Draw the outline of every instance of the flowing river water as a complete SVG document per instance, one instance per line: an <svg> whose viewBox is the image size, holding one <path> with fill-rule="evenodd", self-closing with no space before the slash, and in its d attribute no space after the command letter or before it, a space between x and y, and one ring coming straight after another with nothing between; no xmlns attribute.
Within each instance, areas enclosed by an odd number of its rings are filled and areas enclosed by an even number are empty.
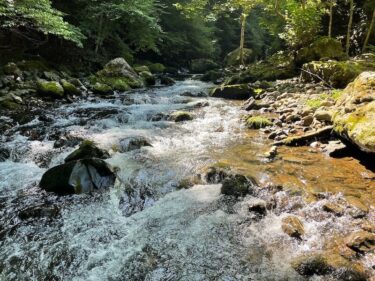
<svg viewBox="0 0 375 281"><path fill-rule="evenodd" d="M291 259L301 253L323 248L328 238L347 233L359 227L348 214L338 217L321 211L321 201L306 202L306 194L334 192L327 200L336 201L346 196L358 196L370 206L374 201L374 174L353 158L334 159L306 148L281 148L282 160L267 162L262 155L270 147L267 137L258 132L250 132L242 125L240 103L208 98L193 98L180 95L185 92L200 93L212 85L188 79L171 86L119 94L103 99L97 97L50 109L27 124L13 128L0 141L10 152L10 158L0 164L0 280L101 280L187 280L328 280L317 276L310 279L298 275L290 266ZM113 189L102 193L59 197L41 191L37 186L45 170L61 163L76 147L54 148L56 133L67 132L71 137L93 140L99 147L112 152L108 162L117 169L118 181ZM235 201L220 195L220 184L196 185L189 189L177 190L181 180L197 174L205 167L218 162L229 165L240 172L256 178L263 187L271 184L287 186L297 195L290 197L290 190L273 193L266 191ZM281 229L282 219L290 212L302 218L307 233L302 242L287 236ZM125 153L118 152L116 148L121 140L130 136L143 136L153 145ZM248 211L248 205L259 200L271 200L280 203L262 219L255 219ZM191 111L194 117L192 121L177 123L164 120L155 121L154 116L182 109ZM49 206L41 216L22 216L28 208ZM45 128L43 137L29 138L23 132L30 128ZM369 268L375 265L375 256L367 255L361 262ZM369 219L374 220L374 215L370 209ZM202 102L209 102L208 106L201 107Z"/></svg>

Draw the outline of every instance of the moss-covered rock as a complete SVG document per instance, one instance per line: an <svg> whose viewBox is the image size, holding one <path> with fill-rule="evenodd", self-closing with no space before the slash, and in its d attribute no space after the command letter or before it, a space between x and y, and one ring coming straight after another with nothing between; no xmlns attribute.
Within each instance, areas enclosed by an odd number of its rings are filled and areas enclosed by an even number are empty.
<svg viewBox="0 0 375 281"><path fill-rule="evenodd" d="M64 97L64 89L60 83L56 81L48 81L39 79L37 82L37 89L40 94L47 95L54 98L60 98Z"/></svg>
<svg viewBox="0 0 375 281"><path fill-rule="evenodd" d="M151 72L148 66L143 65L141 66L135 66L134 69L139 75L141 72Z"/></svg>
<svg viewBox="0 0 375 281"><path fill-rule="evenodd" d="M95 76L91 77L91 81L93 84L98 83L105 84L109 86L112 90L125 91L131 88L139 88L144 85L142 80L130 65L122 58L116 58L105 65L103 69L97 72Z"/></svg>
<svg viewBox="0 0 375 281"><path fill-rule="evenodd" d="M227 54L224 60L225 65L230 66L234 66L239 65L241 64L240 55L240 48L238 48L233 51ZM248 64L254 61L255 57L254 58L253 50L245 48L244 48L243 52L244 58L244 64Z"/></svg>
<svg viewBox="0 0 375 281"><path fill-rule="evenodd" d="M310 45L303 48L299 50L297 54L296 59L297 64L301 65L308 62L321 60L322 59L332 59L339 60L346 59L347 57L343 49L341 42L333 38L325 37L319 37L319 38Z"/></svg>
<svg viewBox="0 0 375 281"><path fill-rule="evenodd" d="M99 159L85 159L83 160L75 161L60 165L49 170L43 175L39 186L48 192L53 192L59 195L78 194L91 192L106 189L111 187L114 185L116 177L111 168L107 163Z"/></svg>
<svg viewBox="0 0 375 281"><path fill-rule="evenodd" d="M109 156L108 152L99 148L91 141L86 140L82 142L79 148L70 154L65 158L65 162L70 162L78 160L94 158L102 159L106 159L110 157Z"/></svg>
<svg viewBox="0 0 375 281"><path fill-rule="evenodd" d="M60 81L65 93L73 95L77 95L81 94L81 92L78 88L78 87L74 85L65 79L63 79Z"/></svg>
<svg viewBox="0 0 375 281"><path fill-rule="evenodd" d="M151 73L155 74L156 73L164 73L166 71L166 67L163 64L159 63L155 63L148 65L148 67L151 72Z"/></svg>
<svg viewBox="0 0 375 281"><path fill-rule="evenodd" d="M319 82L324 81L332 86L336 88L344 88L351 82L361 73L365 71L375 71L375 54L365 54L349 60L345 61L314 61L303 65L301 74L304 81L308 82L312 81L315 82Z"/></svg>
<svg viewBox="0 0 375 281"><path fill-rule="evenodd" d="M178 111L171 113L168 119L171 121L178 122L188 121L193 120L193 115L191 113L183 111Z"/></svg>
<svg viewBox="0 0 375 281"><path fill-rule="evenodd" d="M251 64L244 70L239 73L235 74L227 79L225 83L228 85L246 83L250 83L258 81L271 81L279 79L285 79L293 77L297 74L294 62L294 58L290 55L282 52L279 52L267 58L266 60Z"/></svg>
<svg viewBox="0 0 375 281"><path fill-rule="evenodd" d="M142 78L146 85L147 85L151 86L156 84L156 80L155 76L150 72L148 71L144 71L139 73L140 77Z"/></svg>
<svg viewBox="0 0 375 281"><path fill-rule="evenodd" d="M112 87L109 86L109 85L97 82L93 85L93 92L97 94L107 94L112 92L113 91Z"/></svg>
<svg viewBox="0 0 375 281"><path fill-rule="evenodd" d="M239 84L237 85L232 85L222 86L214 88L210 91L210 95L211 97L228 99L239 100L246 100L250 98L250 97L254 95L254 92L252 88L251 88L246 84Z"/></svg>
<svg viewBox="0 0 375 281"><path fill-rule="evenodd" d="M335 132L345 139L348 140L359 147L362 151L375 153L375 76L375 72L364 72L352 83L346 88L336 104L336 110L333 117L334 127Z"/></svg>
<svg viewBox="0 0 375 281"><path fill-rule="evenodd" d="M21 75L21 71L18 67L16 63L11 62L7 64L3 67L3 69L4 73L8 75L14 75L19 76Z"/></svg>
<svg viewBox="0 0 375 281"><path fill-rule="evenodd" d="M210 59L195 59L191 61L191 65L190 67L192 72L195 73L202 73L215 69L219 67L217 63Z"/></svg>
<svg viewBox="0 0 375 281"><path fill-rule="evenodd" d="M248 117L245 122L246 126L250 129L260 129L268 126L272 126L273 124L268 118L260 116L251 116L253 117Z"/></svg>

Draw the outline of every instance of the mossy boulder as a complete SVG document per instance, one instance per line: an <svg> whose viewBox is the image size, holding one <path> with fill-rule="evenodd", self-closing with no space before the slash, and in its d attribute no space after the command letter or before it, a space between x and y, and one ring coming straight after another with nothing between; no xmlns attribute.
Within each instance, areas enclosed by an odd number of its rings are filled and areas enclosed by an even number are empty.
<svg viewBox="0 0 375 281"><path fill-rule="evenodd" d="M109 156L108 152L97 147L92 141L87 141L87 140L82 142L79 148L70 154L65 158L65 163L70 162L78 160L94 158L102 159L106 159L110 157Z"/></svg>
<svg viewBox="0 0 375 281"><path fill-rule="evenodd" d="M103 69L97 72L95 76L91 77L91 81L93 84L98 83L105 84L109 86L112 90L123 91L129 90L131 88L139 88L144 85L142 80L130 65L122 58L116 58L105 65Z"/></svg>
<svg viewBox="0 0 375 281"><path fill-rule="evenodd" d="M375 71L371 72L364 72L352 83L346 88L336 104L336 110L333 116L334 128L335 132L345 139L359 147L362 151L367 152L375 153Z"/></svg>
<svg viewBox="0 0 375 281"><path fill-rule="evenodd" d="M168 119L168 120L176 122L181 122L193 120L193 115L191 113L184 111L178 111L171 113Z"/></svg>
<svg viewBox="0 0 375 281"><path fill-rule="evenodd" d="M273 124L268 118L260 116L250 116L252 117L248 117L245 121L245 125L250 129L260 129L268 126L272 126Z"/></svg>
<svg viewBox="0 0 375 281"><path fill-rule="evenodd" d="M314 61L303 65L301 75L303 80L307 82L319 82L323 81L329 84L335 88L344 88L351 82L361 73L365 71L375 71L375 54L365 54L346 61Z"/></svg>
<svg viewBox="0 0 375 281"><path fill-rule="evenodd" d="M214 88L210 91L210 95L211 97L228 99L239 100L246 100L250 98L252 96L254 96L254 92L252 88L251 88L246 84L239 84L237 85L230 85L222 86Z"/></svg>
<svg viewBox="0 0 375 281"><path fill-rule="evenodd" d="M247 83L252 83L258 81L273 81L279 79L285 79L293 77L297 74L293 56L287 53L279 52L267 58L266 60L255 63L248 65L246 69L227 78L225 84L229 85Z"/></svg>
<svg viewBox="0 0 375 281"><path fill-rule="evenodd" d="M233 51L227 54L224 60L225 65L228 66L236 66L241 64L242 63L240 59L240 48L238 48ZM254 61L255 58L253 50L245 48L244 48L243 52L244 58L244 64L248 64Z"/></svg>
<svg viewBox="0 0 375 281"><path fill-rule="evenodd" d="M219 65L212 60L210 59L195 59L191 61L191 63L190 67L192 72L195 73L202 73L215 69L219 67Z"/></svg>
<svg viewBox="0 0 375 281"><path fill-rule="evenodd" d="M113 91L112 87L109 86L109 85L97 82L93 85L92 89L93 87L93 92L97 94L107 94L112 92Z"/></svg>
<svg viewBox="0 0 375 281"><path fill-rule="evenodd" d="M325 37L323 36L318 38L315 42L301 49L297 53L296 60L297 64L301 65L308 62L321 60L322 59L333 59L337 60L348 59L343 49L341 42L333 38Z"/></svg>
<svg viewBox="0 0 375 281"><path fill-rule="evenodd" d="M64 89L60 83L56 81L48 81L40 79L37 82L37 89L40 94L46 95L50 97L56 98L60 98L64 97Z"/></svg>
<svg viewBox="0 0 375 281"><path fill-rule="evenodd" d="M81 94L81 92L78 87L71 83L65 79L63 79L60 81L62 88L63 86L64 91L66 94L77 95Z"/></svg>
<svg viewBox="0 0 375 281"><path fill-rule="evenodd" d="M141 66L135 66L134 69L139 75L141 72L151 72L148 66L143 65Z"/></svg>
<svg viewBox="0 0 375 281"><path fill-rule="evenodd" d="M164 73L166 70L166 68L163 64L159 63L154 63L149 65L148 66L148 67L151 73L155 74L156 73Z"/></svg>
<svg viewBox="0 0 375 281"><path fill-rule="evenodd" d="M85 160L72 161L52 168L43 175L39 186L48 192L52 192L61 195L88 193L101 190L107 189L114 186L116 177L111 168L107 163L99 159L83 159Z"/></svg>
<svg viewBox="0 0 375 281"><path fill-rule="evenodd" d="M144 71L139 73L140 77L142 78L146 85L147 85L151 86L156 84L156 80L155 76L150 72L148 71Z"/></svg>
<svg viewBox="0 0 375 281"><path fill-rule="evenodd" d="M20 69L18 67L16 63L12 62L11 62L7 64L3 67L3 69L4 73L8 75L13 75L20 76L22 73Z"/></svg>

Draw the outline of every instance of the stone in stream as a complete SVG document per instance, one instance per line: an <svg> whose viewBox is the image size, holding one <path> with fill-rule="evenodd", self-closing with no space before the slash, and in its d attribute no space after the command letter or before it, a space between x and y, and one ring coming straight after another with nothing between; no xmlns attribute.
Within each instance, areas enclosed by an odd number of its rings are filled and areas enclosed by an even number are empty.
<svg viewBox="0 0 375 281"><path fill-rule="evenodd" d="M171 113L168 119L169 121L180 122L193 120L193 115L191 113L183 111L177 111L172 113Z"/></svg>
<svg viewBox="0 0 375 281"><path fill-rule="evenodd" d="M339 254L332 252L320 252L316 253L305 254L294 258L291 264L294 269L302 276L312 276L316 275L321 276L333 276L338 278L334 280L349 281L366 281L368 277L364 268L358 263L350 262Z"/></svg>
<svg viewBox="0 0 375 281"><path fill-rule="evenodd" d="M331 122L332 120L332 115L333 115L332 111L323 109L318 109L314 114L314 118L319 121Z"/></svg>
<svg viewBox="0 0 375 281"><path fill-rule="evenodd" d="M60 98L64 97L64 89L60 83L55 81L48 81L40 79L37 82L37 88L38 92L44 95L46 95L53 98Z"/></svg>
<svg viewBox="0 0 375 281"><path fill-rule="evenodd" d="M252 182L246 177L242 175L233 175L223 180L222 185L221 192L222 194L237 197L242 197L248 194L252 193Z"/></svg>
<svg viewBox="0 0 375 281"><path fill-rule="evenodd" d="M283 232L284 232L291 237L301 239L301 238L305 233L304 227L302 223L298 217L294 216L288 216L282 219L282 228Z"/></svg>
<svg viewBox="0 0 375 281"><path fill-rule="evenodd" d="M358 198L354 196L347 196L346 199L347 203L348 202L350 210L349 213L353 218L361 218L365 217L368 213L369 212L369 208Z"/></svg>
<svg viewBox="0 0 375 281"><path fill-rule="evenodd" d="M228 99L239 100L244 100L248 99L255 94L254 93L254 92L252 88L251 88L246 84L240 84L238 85L233 85L223 86L217 87L211 90L210 95L211 97Z"/></svg>
<svg viewBox="0 0 375 281"><path fill-rule="evenodd" d="M109 165L101 159L84 159L83 160L73 161L51 168L43 175L39 186L48 192L52 192L61 195L88 193L95 191L99 191L113 187L116 179L116 176Z"/></svg>
<svg viewBox="0 0 375 281"><path fill-rule="evenodd" d="M25 220L32 218L47 218L52 219L59 215L60 209L56 206L49 205L45 204L46 205L40 205L36 206L28 207L20 211L18 215L20 219Z"/></svg>
<svg viewBox="0 0 375 281"><path fill-rule="evenodd" d="M136 137L130 137L120 140L119 146L118 148L119 152L123 153L126 152L139 149L142 147L147 146L152 146L149 141L149 140L144 137L140 136Z"/></svg>
<svg viewBox="0 0 375 281"><path fill-rule="evenodd" d="M257 200L254 202L249 203L248 208L249 212L253 213L257 216L260 217L264 217L267 213L267 203L263 200Z"/></svg>
<svg viewBox="0 0 375 281"><path fill-rule="evenodd" d="M370 252L375 250L375 234L365 231L361 230L353 233L346 238L346 245L350 248L356 251L361 253Z"/></svg>
<svg viewBox="0 0 375 281"><path fill-rule="evenodd" d="M344 206L340 205L341 204L332 203L328 202L323 205L323 210L327 212L335 214L337 216L341 216L343 215L345 210Z"/></svg>
<svg viewBox="0 0 375 281"><path fill-rule="evenodd" d="M99 159L105 159L109 158L109 156L108 152L97 147L93 142L86 140L81 143L80 147L65 158L65 163L69 162L84 159L98 158Z"/></svg>

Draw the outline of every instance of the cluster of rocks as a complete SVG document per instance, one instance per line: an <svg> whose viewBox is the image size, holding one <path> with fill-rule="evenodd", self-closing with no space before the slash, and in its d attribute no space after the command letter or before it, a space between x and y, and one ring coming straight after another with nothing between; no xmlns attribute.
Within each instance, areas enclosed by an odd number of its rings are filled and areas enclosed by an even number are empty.
<svg viewBox="0 0 375 281"><path fill-rule="evenodd" d="M85 96L90 93L105 95L117 91L127 91L131 89L155 85L157 80L163 85L170 85L174 84L174 80L166 75L157 75L152 73L149 67L145 66L138 66L133 69L123 58L116 58L105 65L103 69L88 77L83 76L79 79L74 77L68 70L64 71L57 70L50 67L42 61L22 61L15 63L11 62L4 66L2 70L3 74L0 80L0 110L4 110L11 111L24 109L31 105L40 106L42 101L53 101L57 100L70 101L75 98ZM151 68L158 72L161 67L150 65Z"/></svg>
<svg viewBox="0 0 375 281"><path fill-rule="evenodd" d="M314 276L326 276L335 280L369 280L370 273L360 260L364 256L371 253L375 250L375 225L368 219L369 209L357 198L352 197L335 199L328 194L317 194L313 203L302 202L298 200L293 204L294 199L301 196L297 193L292 193L280 186L274 186L270 185L260 188L255 179L242 175L221 163L203 169L201 174L195 179L195 183L200 180L204 183L222 184L221 193L226 197L238 200L243 200L251 218L256 221L261 219L271 212L281 217L281 231L302 245L311 230L304 226L310 220L320 220L324 217L334 216L338 218L344 215L353 217L355 224L348 226L354 229L359 225L361 229L339 236L327 237L325 245L321 250L305 252L291 259L291 265L299 274L307 277ZM320 215L312 216L301 210L303 205L313 204L319 208Z"/></svg>

